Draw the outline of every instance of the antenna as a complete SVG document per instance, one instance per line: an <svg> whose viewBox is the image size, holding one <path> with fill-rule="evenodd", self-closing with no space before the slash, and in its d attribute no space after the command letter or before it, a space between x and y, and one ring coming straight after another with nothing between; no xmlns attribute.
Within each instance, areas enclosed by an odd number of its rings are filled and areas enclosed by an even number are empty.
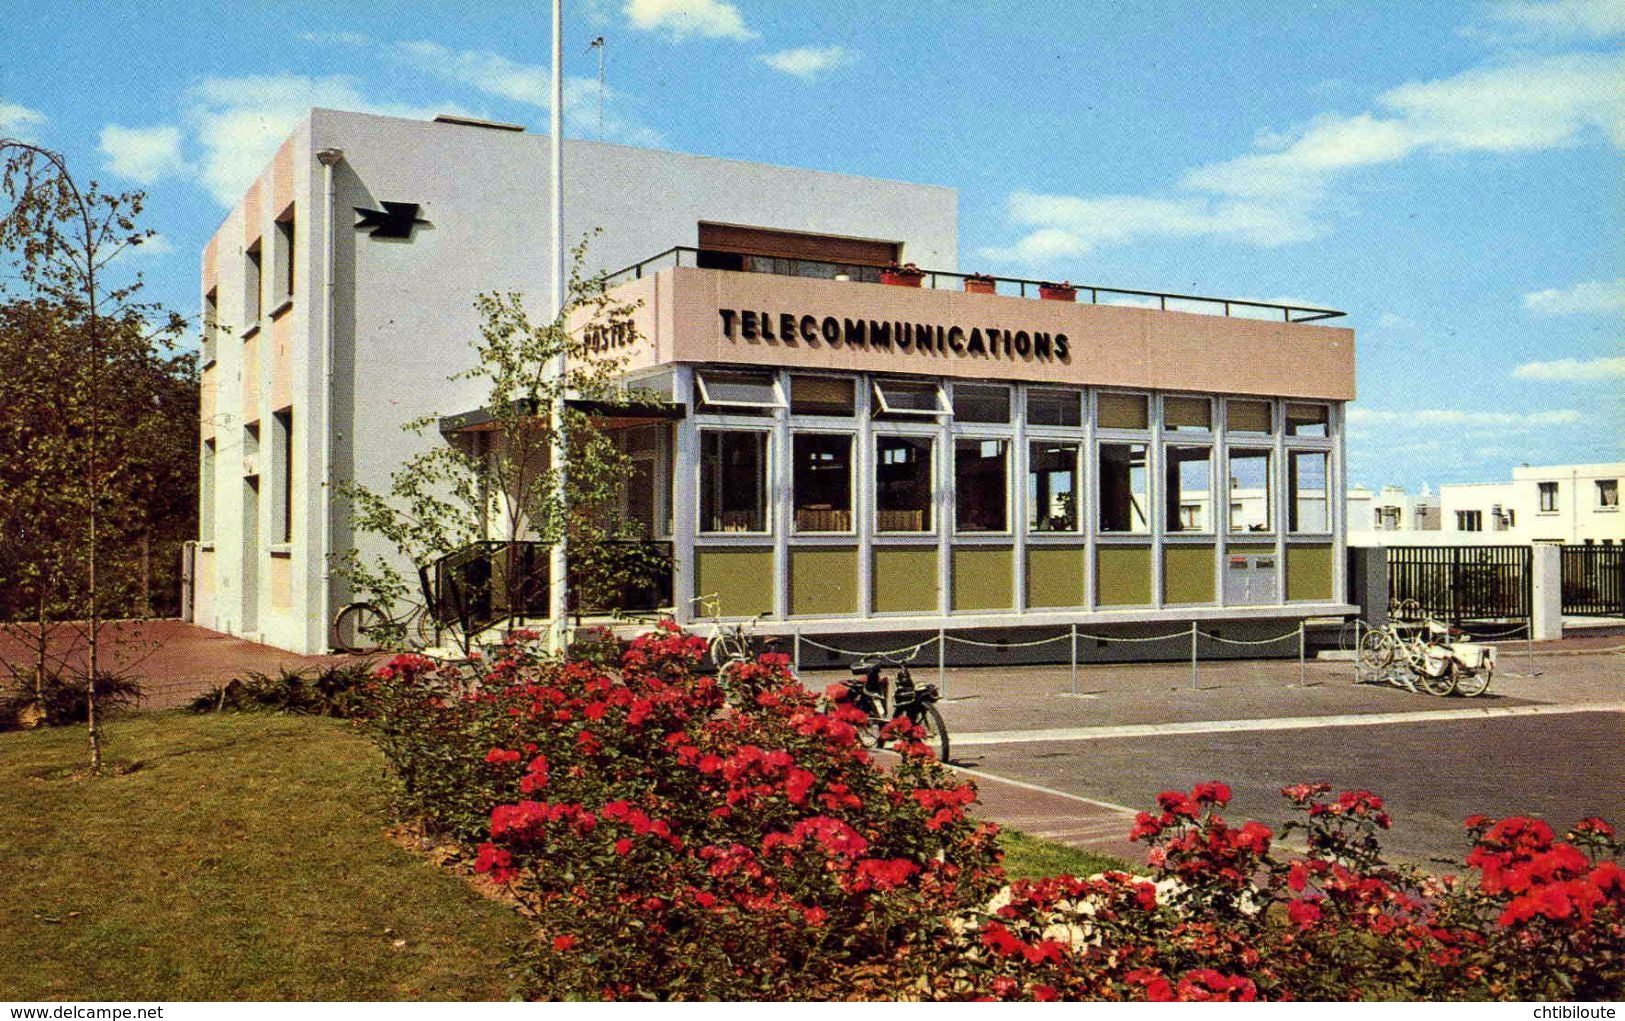
<svg viewBox="0 0 1625 1021"><path fill-rule="evenodd" d="M605 60L606 40L604 36L597 36L589 43L589 51L598 50L598 138L602 142L604 127L605 66Z"/></svg>

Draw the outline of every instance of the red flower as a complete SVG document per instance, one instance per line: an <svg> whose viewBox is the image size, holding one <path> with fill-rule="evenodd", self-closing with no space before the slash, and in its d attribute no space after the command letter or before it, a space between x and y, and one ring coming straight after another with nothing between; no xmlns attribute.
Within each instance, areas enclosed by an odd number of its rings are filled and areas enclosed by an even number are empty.
<svg viewBox="0 0 1625 1021"><path fill-rule="evenodd" d="M1322 912L1318 904L1314 900L1300 899L1295 899L1288 904L1287 910L1289 919L1300 928L1307 928L1319 921L1322 917Z"/></svg>
<svg viewBox="0 0 1625 1021"><path fill-rule="evenodd" d="M497 765L505 765L518 762L521 757L521 752L508 750L497 747L492 747L485 756L485 761L490 764Z"/></svg>
<svg viewBox="0 0 1625 1021"><path fill-rule="evenodd" d="M633 844L632 839L623 837L617 840L614 845L614 850L617 855L624 856L628 854L632 848Z"/></svg>
<svg viewBox="0 0 1625 1021"><path fill-rule="evenodd" d="M553 949L558 952L568 951L578 943L577 937L570 934L564 934L555 937L552 942Z"/></svg>

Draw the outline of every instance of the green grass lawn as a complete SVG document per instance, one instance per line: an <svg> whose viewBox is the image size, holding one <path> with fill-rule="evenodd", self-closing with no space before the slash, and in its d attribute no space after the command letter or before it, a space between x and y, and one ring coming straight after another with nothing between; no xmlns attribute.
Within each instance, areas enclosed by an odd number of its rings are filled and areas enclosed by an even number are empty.
<svg viewBox="0 0 1625 1021"><path fill-rule="evenodd" d="M1089 851L1031 836L1016 830L1004 829L999 835L999 842L1005 853L1004 866L1011 878L1033 878L1063 874L1084 877L1108 870L1137 871L1143 872L1145 868L1136 869L1114 857L1096 854Z"/></svg>
<svg viewBox="0 0 1625 1021"><path fill-rule="evenodd" d="M512 992L507 959L528 928L509 907L482 898L460 879L391 844L382 759L354 726L328 719L257 714L195 716L159 713L115 718L106 733L110 776L92 780L78 773L86 759L82 728L0 734L0 946L0 998L23 1000L503 999ZM1001 837L1012 876L1097 872L1123 863L1007 830Z"/></svg>
<svg viewBox="0 0 1625 1021"><path fill-rule="evenodd" d="M506 999L511 992L506 959L527 928L510 908L478 897L464 882L388 842L382 761L359 732L339 721L265 715L188 716L165 713L115 719L108 729L108 757L133 771L92 781L73 775L85 759L82 729L0 735L0 998L162 1000L310 999Z"/></svg>

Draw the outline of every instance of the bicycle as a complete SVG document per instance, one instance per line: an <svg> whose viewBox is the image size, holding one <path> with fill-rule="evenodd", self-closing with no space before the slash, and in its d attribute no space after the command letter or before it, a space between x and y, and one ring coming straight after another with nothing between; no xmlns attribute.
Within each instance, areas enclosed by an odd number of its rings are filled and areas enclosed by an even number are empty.
<svg viewBox="0 0 1625 1021"><path fill-rule="evenodd" d="M919 652L917 648L904 659L884 654L872 654L851 667L852 679L842 682L853 705L868 715L867 724L859 729L859 740L867 747L880 748L885 744L884 728L897 719L904 718L924 731L924 742L935 747L940 762L949 762L950 740L947 726L936 706L941 697L936 684L915 685L908 665ZM897 667L895 680L882 677L881 664Z"/></svg>
<svg viewBox="0 0 1625 1021"><path fill-rule="evenodd" d="M346 604L336 613L331 629L331 644L337 651L353 655L364 655L377 652L391 644L399 637L406 639L413 648L423 648L435 645L440 625L422 604L408 603L406 611L398 617L386 612L373 603L360 601Z"/></svg>
<svg viewBox="0 0 1625 1021"><path fill-rule="evenodd" d="M691 600L699 607L702 615L710 619L711 631L707 638L708 655L716 668L720 679L726 681L734 665L755 662L753 627L770 615L764 611L748 619L729 624L723 623L719 599L714 593ZM761 643L771 648L777 646L779 639L770 636Z"/></svg>
<svg viewBox="0 0 1625 1021"><path fill-rule="evenodd" d="M1496 660L1495 647L1459 640L1467 637L1461 630L1429 618L1417 623L1396 621L1365 631L1359 642L1359 663L1373 671L1386 670L1398 659L1416 676L1425 692L1440 697L1456 694L1473 698L1488 690Z"/></svg>

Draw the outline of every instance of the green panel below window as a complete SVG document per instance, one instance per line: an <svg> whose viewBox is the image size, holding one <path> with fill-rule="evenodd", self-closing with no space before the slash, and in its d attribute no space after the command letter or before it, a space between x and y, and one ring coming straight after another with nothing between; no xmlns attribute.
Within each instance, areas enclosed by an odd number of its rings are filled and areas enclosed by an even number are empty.
<svg viewBox="0 0 1625 1021"><path fill-rule="evenodd" d="M1291 601L1318 600L1324 601L1332 599L1333 547L1329 545L1288 546L1286 550L1286 579L1287 599Z"/></svg>
<svg viewBox="0 0 1625 1021"><path fill-rule="evenodd" d="M752 616L773 610L774 556L771 548L756 549L696 549L695 554L696 596L717 595L722 617Z"/></svg>
<svg viewBox="0 0 1625 1021"><path fill-rule="evenodd" d="M1008 547L962 547L953 549L952 606L953 610L1005 610L1013 608L1013 550Z"/></svg>
<svg viewBox="0 0 1625 1021"><path fill-rule="evenodd" d="M878 547L873 550L873 609L875 613L934 612L938 610L938 556L936 547Z"/></svg>
<svg viewBox="0 0 1625 1021"><path fill-rule="evenodd" d="M1165 546L1164 551L1163 582L1164 586L1164 602L1168 604L1212 603L1215 599L1214 590L1215 549L1207 546Z"/></svg>
<svg viewBox="0 0 1625 1021"><path fill-rule="evenodd" d="M1096 550L1097 606L1143 606L1152 604L1151 551L1150 547L1130 546L1098 546Z"/></svg>
<svg viewBox="0 0 1625 1021"><path fill-rule="evenodd" d="M1082 607L1085 602L1085 551L1084 547L1050 546L1029 546L1027 554L1027 606L1034 608Z"/></svg>
<svg viewBox="0 0 1625 1021"><path fill-rule="evenodd" d="M858 556L856 548L804 548L791 550L790 612L795 615L835 615L856 613L858 609Z"/></svg>

